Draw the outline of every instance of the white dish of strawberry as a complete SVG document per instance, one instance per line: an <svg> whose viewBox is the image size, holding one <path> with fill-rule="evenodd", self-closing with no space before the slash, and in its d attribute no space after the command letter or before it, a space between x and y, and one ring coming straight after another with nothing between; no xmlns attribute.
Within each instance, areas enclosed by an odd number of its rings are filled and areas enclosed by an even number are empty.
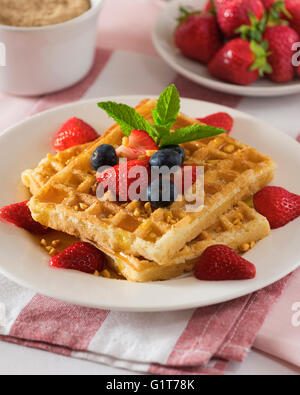
<svg viewBox="0 0 300 395"><path fill-rule="evenodd" d="M84 244L77 244L51 259L33 240L30 233L43 233L44 229L32 222L26 204L0 210L2 220L11 220L11 215L18 215L18 225L28 230L0 221L0 272L21 285L50 296L80 305L126 311L162 311L182 309L213 304L239 297L262 288L280 279L300 266L299 231L299 203L300 186L298 171L300 164L300 146L290 138L266 124L238 111L214 104L186 99L182 99L182 111L196 118L200 118L224 128L231 129L233 117L234 123L232 136L272 156L279 165L273 185L278 185L286 189L268 187L261 191L254 200L257 210L268 218L273 229L270 236L265 239L241 258L226 246L208 248L199 261L194 275L161 282L140 284L93 276L92 272L103 270L103 261L97 250ZM38 115L6 131L0 138L0 172L3 185L0 200L0 207L27 200L25 189L20 188L20 173L27 167L34 167L49 151L53 137L67 119L72 119L68 126L78 128L78 119L85 120L85 124L79 124L84 131L85 139L95 139L94 129L99 135L112 124L104 112L100 112L95 100L60 107ZM148 138L141 133L134 132L119 151L124 152L125 147L135 157L147 151L155 151ZM133 106L148 95L141 97L117 97L109 99ZM55 139L55 144L61 145L60 150L68 147L68 140ZM21 133L27 137L21 141L17 138ZM54 270L53 267L59 267L72 270ZM217 112L219 116L208 116ZM66 137L65 131L60 137ZM227 281L234 278L238 281ZM285 191L293 191L293 195ZM230 117L223 114L230 113ZM82 267L84 261L86 266Z"/></svg>
<svg viewBox="0 0 300 395"><path fill-rule="evenodd" d="M209 88L233 94L253 96L280 96L300 92L300 75L299 48L300 36L300 0L245 0L241 2L237 0L175 0L165 8L159 17L153 31L153 40L157 50L164 60L175 70L184 76L200 84Z"/></svg>

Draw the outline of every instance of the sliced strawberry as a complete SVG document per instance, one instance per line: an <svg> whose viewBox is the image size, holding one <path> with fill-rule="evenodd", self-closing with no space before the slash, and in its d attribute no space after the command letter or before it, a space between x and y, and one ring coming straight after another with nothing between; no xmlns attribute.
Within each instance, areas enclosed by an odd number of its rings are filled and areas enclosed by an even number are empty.
<svg viewBox="0 0 300 395"><path fill-rule="evenodd" d="M200 258L195 269L195 275L197 279L204 281L218 281L241 280L253 279L256 275L256 269L254 265L240 256L232 249L225 245L214 245L206 249Z"/></svg>
<svg viewBox="0 0 300 395"><path fill-rule="evenodd" d="M63 151L74 146L84 144L94 140L100 136L96 132L92 127L82 120L75 117L73 117L66 122L55 136L53 144L55 151Z"/></svg>
<svg viewBox="0 0 300 395"><path fill-rule="evenodd" d="M43 234L47 233L48 229L37 222L33 220L29 207L27 206L28 200L23 202L14 204L4 207L0 209L0 218L5 222L11 223L20 228L22 228L34 234Z"/></svg>
<svg viewBox="0 0 300 395"><path fill-rule="evenodd" d="M140 130L133 130L130 135L128 139L128 144L120 146L117 150L118 155L122 154L125 157L130 160L137 159L141 156L145 156L148 151L156 151L159 149L153 140L146 131Z"/></svg>
<svg viewBox="0 0 300 395"><path fill-rule="evenodd" d="M108 190L114 192L118 196L121 201L136 200L134 197L132 200L128 194L129 187L136 181L139 181L140 188L138 188L137 193L141 192L146 191L147 187L149 183L149 176L150 168L149 163L150 158L134 160L114 166L97 175L97 180L98 184L104 183ZM133 176L130 176L130 171L138 166L144 168L148 171L142 174L137 174Z"/></svg>
<svg viewBox="0 0 300 395"><path fill-rule="evenodd" d="M73 244L59 254L53 257L50 262L50 266L57 268L63 269L67 269L79 271L90 274L94 274L96 271L100 272L103 270L104 260L104 256L102 252L90 244L83 242L78 242Z"/></svg>
<svg viewBox="0 0 300 395"><path fill-rule="evenodd" d="M267 218L269 222L272 229L274 229L282 227L300 216L300 196L290 192L283 188L274 186L269 186L262 189L262 190L255 194L253 200L255 208L259 213Z"/></svg>
<svg viewBox="0 0 300 395"><path fill-rule="evenodd" d="M198 118L198 120L208 125L223 129L229 132L229 134L232 130L234 123L234 121L232 117L227 113L223 112L219 112L219 113L212 114L206 117L202 118Z"/></svg>

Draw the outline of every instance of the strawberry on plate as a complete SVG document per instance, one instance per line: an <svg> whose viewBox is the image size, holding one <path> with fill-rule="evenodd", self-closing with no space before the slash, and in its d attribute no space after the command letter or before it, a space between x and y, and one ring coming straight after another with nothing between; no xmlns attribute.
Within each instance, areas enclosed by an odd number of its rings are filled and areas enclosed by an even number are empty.
<svg viewBox="0 0 300 395"><path fill-rule="evenodd" d="M75 270L90 274L94 274L96 271L100 272L103 270L104 262L104 256L102 252L90 244L83 242L76 242L67 248L62 252L53 257L50 262L50 266L55 268Z"/></svg>
<svg viewBox="0 0 300 395"><path fill-rule="evenodd" d="M11 223L20 228L22 228L34 234L44 234L49 230L37 222L33 220L30 210L28 206L28 200L23 202L14 204L4 207L0 209L0 218L5 222Z"/></svg>
<svg viewBox="0 0 300 395"><path fill-rule="evenodd" d="M263 76L266 73L272 72L270 66L267 62L267 52L266 43L264 42L260 45L253 41L250 42L242 38L238 38L230 41L222 48L217 53L208 65L208 69L211 75L224 81L240 85L248 85L258 80L259 76Z"/></svg>
<svg viewBox="0 0 300 395"><path fill-rule="evenodd" d="M100 136L96 132L92 127L82 120L74 117L64 123L64 124L60 130L56 135L54 139L53 145L55 151L63 151L74 146L84 144L95 140Z"/></svg>
<svg viewBox="0 0 300 395"><path fill-rule="evenodd" d="M211 0L207 0L206 4L205 5L204 10L205 12L209 12L213 13L214 12L214 8L213 3Z"/></svg>
<svg viewBox="0 0 300 395"><path fill-rule="evenodd" d="M227 113L223 112L219 112L219 113L212 114L206 117L197 119L205 124L226 130L231 133L234 123L234 121L232 117Z"/></svg>
<svg viewBox="0 0 300 395"><path fill-rule="evenodd" d="M190 58L195 59L205 64L207 64L222 45L222 40L216 17L210 13L206 12L189 12L181 7L182 16L178 19L180 21L175 33L175 43L176 45L184 55Z"/></svg>
<svg viewBox="0 0 300 395"><path fill-rule="evenodd" d="M141 193L146 197L146 192L149 182L149 174L150 170L149 163L150 157L145 159L139 159L126 162L107 169L103 172L97 175L97 180L98 184L102 184L104 188L104 192L107 189L114 193L118 196L121 201L126 201L130 200L129 191L130 186L136 181L140 182L139 183L140 187L137 193ZM138 170L138 167L147 169L140 174L138 172L132 176L130 176L130 170ZM139 200L135 198L131 200Z"/></svg>
<svg viewBox="0 0 300 395"><path fill-rule="evenodd" d="M289 22L292 28L300 35L300 0L285 0L285 6L287 10L291 17L291 19L288 19Z"/></svg>
<svg viewBox="0 0 300 395"><path fill-rule="evenodd" d="M215 7L217 15L219 25L222 31L226 37L232 37L236 35L236 30L243 25L250 25L251 21L249 15L249 11L255 16L257 20L261 20L264 14L264 8L263 4L261 0L214 0Z"/></svg>
<svg viewBox="0 0 300 395"><path fill-rule="evenodd" d="M146 131L140 130L133 130L130 135L129 138L125 138L127 144L122 144L116 151L119 156L123 156L130 160L138 159L139 157L147 155L147 151L158 151L159 149L153 140Z"/></svg>
<svg viewBox="0 0 300 395"><path fill-rule="evenodd" d="M195 275L197 279L204 281L226 281L255 279L256 273L256 269L254 265L237 254L236 251L225 245L214 245L207 248L201 256L195 268Z"/></svg>
<svg viewBox="0 0 300 395"><path fill-rule="evenodd" d="M300 196L290 192L283 188L274 186L269 186L262 189L262 190L255 194L253 200L255 209L262 215L266 217L269 222L272 229L280 228L284 226L295 219L300 216Z"/></svg>
<svg viewBox="0 0 300 395"><path fill-rule="evenodd" d="M290 81L294 78L295 72L294 67L292 63L292 58L295 52L292 50L293 44L299 41L299 36L291 27L283 25L278 25L269 27L264 31L263 39L267 41L269 45L269 51L268 62L272 68L272 73L268 74L268 76L272 81L281 83Z"/></svg>

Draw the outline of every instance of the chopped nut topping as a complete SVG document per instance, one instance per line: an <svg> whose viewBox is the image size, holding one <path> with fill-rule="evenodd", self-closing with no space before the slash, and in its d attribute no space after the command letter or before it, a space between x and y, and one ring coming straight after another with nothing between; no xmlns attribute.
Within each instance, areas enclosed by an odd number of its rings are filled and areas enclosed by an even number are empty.
<svg viewBox="0 0 300 395"><path fill-rule="evenodd" d="M53 256L57 254L58 253L56 249L55 248L51 248L49 252L49 255Z"/></svg>
<svg viewBox="0 0 300 395"><path fill-rule="evenodd" d="M127 146L129 145L129 138L127 137L123 137L122 141L122 145Z"/></svg>
<svg viewBox="0 0 300 395"><path fill-rule="evenodd" d="M244 244L240 246L240 250L241 252L245 252L249 251L250 247L251 246L247 243L244 243Z"/></svg>
<svg viewBox="0 0 300 395"><path fill-rule="evenodd" d="M140 210L139 209L135 209L134 214L135 217L139 217L141 214Z"/></svg>
<svg viewBox="0 0 300 395"><path fill-rule="evenodd" d="M111 278L111 276L110 272L106 269L101 272L101 276L105 278Z"/></svg>
<svg viewBox="0 0 300 395"><path fill-rule="evenodd" d="M251 249L255 247L256 244L253 240L250 244L250 247Z"/></svg>
<svg viewBox="0 0 300 395"><path fill-rule="evenodd" d="M74 209L75 211L79 211L79 206L75 205L77 206L74 206Z"/></svg>
<svg viewBox="0 0 300 395"><path fill-rule="evenodd" d="M144 207L148 215L151 215L152 214L152 210L150 202L146 202L148 203L145 203Z"/></svg>
<svg viewBox="0 0 300 395"><path fill-rule="evenodd" d="M223 148L223 150L224 152L229 153L233 153L235 150L235 146L233 144L229 144L227 145Z"/></svg>
<svg viewBox="0 0 300 395"><path fill-rule="evenodd" d="M45 247L47 246L47 243L45 239L41 239L40 244Z"/></svg>
<svg viewBox="0 0 300 395"><path fill-rule="evenodd" d="M57 247L61 244L61 240L54 240L53 242L52 240L52 245L53 247Z"/></svg>
<svg viewBox="0 0 300 395"><path fill-rule="evenodd" d="M99 277L100 275L99 271L96 270L94 273L94 277L95 276Z"/></svg>
<svg viewBox="0 0 300 395"><path fill-rule="evenodd" d="M82 210L86 210L88 207L86 204L82 203L79 204L79 205Z"/></svg>

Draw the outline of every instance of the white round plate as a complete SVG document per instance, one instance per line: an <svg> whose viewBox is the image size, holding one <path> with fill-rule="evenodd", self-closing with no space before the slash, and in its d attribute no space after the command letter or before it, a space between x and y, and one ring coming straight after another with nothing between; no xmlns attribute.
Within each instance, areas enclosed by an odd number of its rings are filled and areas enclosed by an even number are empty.
<svg viewBox="0 0 300 395"><path fill-rule="evenodd" d="M181 54L174 44L174 32L178 23L177 19L179 15L179 6L190 7L195 10L202 10L207 0L174 0L164 8L159 16L155 25L153 32L153 42L159 54L173 69L187 78L206 87L223 92L245 96L280 96L298 93L300 92L300 78L296 79L291 82L283 84L276 84L266 79L262 79L249 86L241 86L220 81L216 79L209 74L206 66L196 61L191 60Z"/></svg>
<svg viewBox="0 0 300 395"><path fill-rule="evenodd" d="M297 268L300 264L299 233L300 218L283 228L273 231L271 235L260 243L245 256L257 266L257 278L250 281L222 282L199 282L192 275L163 282L141 284L96 277L78 272L53 269L48 266L49 256L36 244L28 233L11 225L0 222L0 272L17 283L43 294L72 303L92 307L116 310L146 312L176 310L209 305L226 301L245 295L262 288L282 278ZM0 206L24 200L26 191L20 184L20 174L25 169L34 167L51 149L51 144L54 134L69 117L76 116L90 123L99 133L103 133L112 122L97 106L97 101L112 100L126 103L133 106L148 95L142 97L137 96L105 98L66 105L37 115L13 127L0 136L0 177L2 184L0 199ZM299 176L300 160L300 145L289 137L262 122L257 120L246 114L219 105L188 99L182 99L182 111L194 117L203 117L214 112L227 111L235 118L235 125L232 135L246 143L273 157L279 166L274 183L300 194Z"/></svg>

